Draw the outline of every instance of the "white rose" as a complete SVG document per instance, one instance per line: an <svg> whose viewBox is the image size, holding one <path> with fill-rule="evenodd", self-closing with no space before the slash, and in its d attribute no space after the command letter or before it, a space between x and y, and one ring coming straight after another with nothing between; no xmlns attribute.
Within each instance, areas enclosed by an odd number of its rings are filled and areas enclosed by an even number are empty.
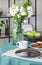
<svg viewBox="0 0 42 65"><path fill-rule="evenodd" d="M24 10L24 9L21 5L20 10L20 12Z"/></svg>
<svg viewBox="0 0 42 65"><path fill-rule="evenodd" d="M33 15L32 7L30 6L27 7L28 17L32 17L30 16Z"/></svg>
<svg viewBox="0 0 42 65"><path fill-rule="evenodd" d="M33 13L32 11L28 11L28 17L30 17L34 14Z"/></svg>
<svg viewBox="0 0 42 65"><path fill-rule="evenodd" d="M23 10L21 13L22 16L25 16L26 14L25 10L24 12Z"/></svg>
<svg viewBox="0 0 42 65"><path fill-rule="evenodd" d="M11 7L10 8L10 12L11 16L15 16L15 15L17 12L13 10L16 10Z"/></svg>
<svg viewBox="0 0 42 65"><path fill-rule="evenodd" d="M10 8L10 12L11 16L15 16L16 13L19 12L19 8L20 7L16 6L17 7L13 6L11 7Z"/></svg>
<svg viewBox="0 0 42 65"><path fill-rule="evenodd" d="M19 6L16 6L15 11L18 12L19 12Z"/></svg>
<svg viewBox="0 0 42 65"><path fill-rule="evenodd" d="M31 6L27 6L27 10L30 11L32 11L32 7Z"/></svg>
<svg viewBox="0 0 42 65"><path fill-rule="evenodd" d="M22 16L26 15L26 13L23 7L20 7L20 12Z"/></svg>

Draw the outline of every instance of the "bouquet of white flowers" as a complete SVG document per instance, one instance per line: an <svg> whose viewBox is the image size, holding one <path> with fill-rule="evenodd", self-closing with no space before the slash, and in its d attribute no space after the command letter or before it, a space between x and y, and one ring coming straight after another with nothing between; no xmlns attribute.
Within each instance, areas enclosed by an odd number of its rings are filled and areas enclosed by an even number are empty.
<svg viewBox="0 0 42 65"><path fill-rule="evenodd" d="M18 18L25 17L29 16L27 17L31 17L31 15L33 15L32 7L30 1L31 0L27 0L27 2L25 2L22 6L16 5L12 5L14 6L10 7L10 12L11 16L17 17ZM14 19L15 19L15 18L14 17Z"/></svg>
<svg viewBox="0 0 42 65"><path fill-rule="evenodd" d="M12 17L13 15L14 19L14 23L18 25L17 29L17 33L16 34L18 35L19 39L23 36L22 24L26 18L27 17L31 17L33 14L32 8L30 0L27 0L24 4L20 6L21 5L14 5L11 7L10 8L10 13ZM16 36L15 35L15 37L16 37Z"/></svg>

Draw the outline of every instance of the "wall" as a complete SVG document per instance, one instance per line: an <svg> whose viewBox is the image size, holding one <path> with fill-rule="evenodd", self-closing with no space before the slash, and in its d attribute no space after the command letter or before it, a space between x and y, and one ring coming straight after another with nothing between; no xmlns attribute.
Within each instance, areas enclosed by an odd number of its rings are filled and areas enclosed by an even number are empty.
<svg viewBox="0 0 42 65"><path fill-rule="evenodd" d="M42 4L42 0L37 0L37 26L38 30L37 28L38 31L42 31L42 7L41 9ZM0 0L0 8L2 8L2 10L3 10L5 15L6 15L8 8L8 0ZM31 19L29 20L31 20L30 24L32 24L35 29L35 17L31 17ZM30 0L32 1L32 5L34 13L35 13L35 0ZM0 44L3 44L7 42L9 40L7 39L2 40L4 39L0 40ZM11 20L11 28L10 28L12 32L13 25L12 21L13 22L12 18ZM12 6L13 2L13 0L10 0L11 5L9 6ZM4 27L6 26L4 26L2 30L3 33L4 31L5 30ZM27 0L22 0L25 2ZM16 0L17 3L19 0ZM27 20L27 22L26 25L28 22ZM1 19L0 18L0 20L1 20ZM5 19L4 18L4 20L5 20ZM4 30L3 30L3 29L4 29Z"/></svg>

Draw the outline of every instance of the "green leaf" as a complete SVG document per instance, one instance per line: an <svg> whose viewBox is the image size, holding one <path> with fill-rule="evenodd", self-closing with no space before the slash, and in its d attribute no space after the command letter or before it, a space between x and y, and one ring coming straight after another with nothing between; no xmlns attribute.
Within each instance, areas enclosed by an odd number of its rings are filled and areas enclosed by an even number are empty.
<svg viewBox="0 0 42 65"><path fill-rule="evenodd" d="M6 24L5 23L2 19L1 22L2 24Z"/></svg>
<svg viewBox="0 0 42 65"><path fill-rule="evenodd" d="M28 1L28 5L31 6L31 4L30 0L26 0Z"/></svg>
<svg viewBox="0 0 42 65"><path fill-rule="evenodd" d="M16 15L14 16L14 20L17 20L18 19Z"/></svg>
<svg viewBox="0 0 42 65"><path fill-rule="evenodd" d="M3 24L1 22L0 27L3 27Z"/></svg>
<svg viewBox="0 0 42 65"><path fill-rule="evenodd" d="M25 2L23 6L24 6L25 9L27 6L31 6L31 4L30 0L27 0L27 2Z"/></svg>
<svg viewBox="0 0 42 65"><path fill-rule="evenodd" d="M28 5L28 2L25 2L23 6L24 6L25 9Z"/></svg>

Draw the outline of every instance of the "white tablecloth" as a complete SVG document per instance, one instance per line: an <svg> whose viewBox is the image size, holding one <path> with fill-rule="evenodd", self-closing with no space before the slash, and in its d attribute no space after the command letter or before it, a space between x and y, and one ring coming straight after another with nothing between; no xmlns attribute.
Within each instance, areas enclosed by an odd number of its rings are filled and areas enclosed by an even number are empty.
<svg viewBox="0 0 42 65"><path fill-rule="evenodd" d="M17 56L15 53L18 49L19 50L21 49L17 48L6 52L1 55L4 56L8 56L18 58L27 60L31 61L42 62L42 56L40 59L39 57L33 58L25 58ZM41 51L41 53L42 53L42 52Z"/></svg>

